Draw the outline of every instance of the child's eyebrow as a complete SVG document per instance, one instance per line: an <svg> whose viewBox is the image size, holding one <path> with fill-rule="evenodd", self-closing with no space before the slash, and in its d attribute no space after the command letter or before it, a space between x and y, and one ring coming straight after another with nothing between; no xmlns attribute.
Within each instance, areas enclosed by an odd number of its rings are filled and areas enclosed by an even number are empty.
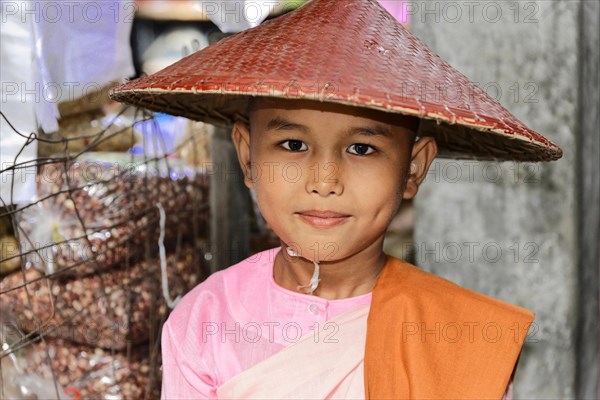
<svg viewBox="0 0 600 400"><path fill-rule="evenodd" d="M370 136L376 136L391 137L392 135L391 131L387 128L379 125L363 127L354 127L349 129L346 133L349 136L359 134L357 135Z"/></svg>
<svg viewBox="0 0 600 400"><path fill-rule="evenodd" d="M305 133L311 132L309 128L303 125L291 122L281 117L277 116L269 121L266 127L265 131L276 130L299 130Z"/></svg>

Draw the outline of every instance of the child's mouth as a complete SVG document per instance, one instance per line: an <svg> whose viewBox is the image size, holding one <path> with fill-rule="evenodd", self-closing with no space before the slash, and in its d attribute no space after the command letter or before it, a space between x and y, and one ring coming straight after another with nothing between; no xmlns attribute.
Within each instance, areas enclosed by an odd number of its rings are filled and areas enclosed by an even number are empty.
<svg viewBox="0 0 600 400"><path fill-rule="evenodd" d="M344 223L348 221L350 217L350 215L328 210L320 211L322 210L308 210L295 213L305 222L315 227L324 228L336 226Z"/></svg>

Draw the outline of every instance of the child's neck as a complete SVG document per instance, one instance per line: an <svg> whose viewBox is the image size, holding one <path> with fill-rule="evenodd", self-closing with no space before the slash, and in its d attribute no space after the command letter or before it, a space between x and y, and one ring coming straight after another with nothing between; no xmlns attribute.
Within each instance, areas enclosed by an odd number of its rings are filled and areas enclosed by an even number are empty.
<svg viewBox="0 0 600 400"><path fill-rule="evenodd" d="M319 297L332 300L354 297L369 293L374 286L378 276L386 261L386 257L380 246L376 245L350 257L339 261L320 263L319 285L313 294ZM298 290L298 286L307 284L313 275L314 265L312 261L299 257L290 258L284 255L286 244L282 244L283 248L277 255L274 262L273 277L276 283L282 287L295 292L304 293L303 289Z"/></svg>

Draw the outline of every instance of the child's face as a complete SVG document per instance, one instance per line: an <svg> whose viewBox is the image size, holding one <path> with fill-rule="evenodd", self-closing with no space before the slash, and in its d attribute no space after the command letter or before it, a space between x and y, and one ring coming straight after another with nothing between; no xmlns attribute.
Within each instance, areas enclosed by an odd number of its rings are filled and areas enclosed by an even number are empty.
<svg viewBox="0 0 600 400"><path fill-rule="evenodd" d="M339 105L304 101L289 102L262 99L256 104L250 118L250 130L242 123L236 123L232 135L245 176L245 184L255 191L260 212L285 245L294 247L304 258L325 261L344 259L367 249L381 248L384 234L403 198L412 198L416 193L430 163L436 155L435 142L430 138L422 138L414 145L416 123L414 119L394 117L387 113Z"/></svg>

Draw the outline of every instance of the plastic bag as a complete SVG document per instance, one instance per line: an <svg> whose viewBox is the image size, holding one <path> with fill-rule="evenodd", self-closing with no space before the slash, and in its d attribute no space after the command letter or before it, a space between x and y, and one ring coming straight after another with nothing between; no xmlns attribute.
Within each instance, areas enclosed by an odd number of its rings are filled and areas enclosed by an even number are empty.
<svg viewBox="0 0 600 400"><path fill-rule="evenodd" d="M26 89L30 92L36 88L33 67L31 62L33 37L31 19L23 20L20 15L8 12L11 7L17 7L26 3L6 2L0 4L3 8L0 35L0 59L1 105L0 110L13 127L25 137L14 132L5 119L0 117L0 199L0 203L13 204L27 203L34 199L36 193L34 160L37 154L37 142L33 141L26 146L28 134L37 131L36 114L35 109L36 101L42 101L38 96L27 95L22 89ZM11 169L14 165L24 162L33 162L29 166L16 169ZM52 122L56 125L56 119Z"/></svg>
<svg viewBox="0 0 600 400"><path fill-rule="evenodd" d="M135 2L130 0L114 1L103 1L53 2L51 6L42 1L33 1L31 7L45 17L35 19L34 29L36 42L35 48L37 80L45 90L45 101L37 103L38 115L53 115L58 119L58 103L72 101L94 91L100 91L105 84L114 81L121 81L135 74L129 40L135 9Z"/></svg>
<svg viewBox="0 0 600 400"><path fill-rule="evenodd" d="M53 163L42 166L38 175L38 189L40 201L22 209L17 215L21 248L28 262L43 273L52 274L59 271L66 276L84 276L95 272L108 270L129 260L139 259L145 252L147 243L149 254L156 254L160 232L158 203L165 209L164 243L167 250L174 248L178 241L205 235L208 216L208 177L196 169L192 169L175 160L158 160L144 163L142 157L135 157L131 163L131 156L115 153L94 153L89 160L84 159L68 162L66 169L64 163Z"/></svg>

